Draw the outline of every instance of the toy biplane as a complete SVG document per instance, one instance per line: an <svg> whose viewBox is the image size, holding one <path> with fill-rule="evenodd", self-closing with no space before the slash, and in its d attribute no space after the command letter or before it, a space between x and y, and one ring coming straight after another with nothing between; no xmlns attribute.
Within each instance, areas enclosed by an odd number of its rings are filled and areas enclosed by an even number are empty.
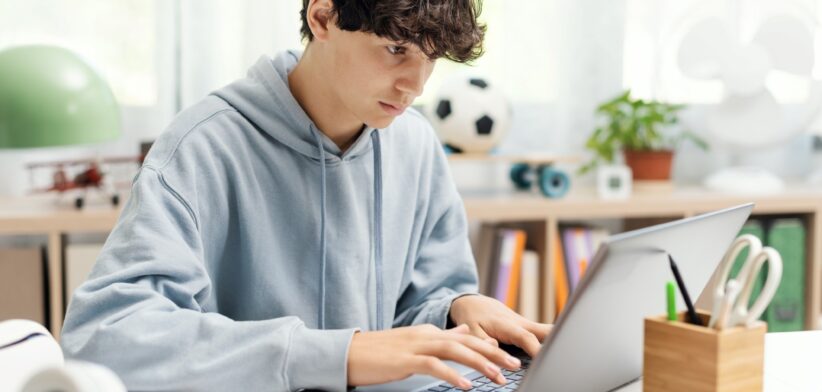
<svg viewBox="0 0 822 392"><path fill-rule="evenodd" d="M86 203L88 192L92 190L104 195L114 207L120 204L120 194L118 190L118 184L130 184L131 176L142 163L144 156L134 156L132 157L114 157L31 163L26 166L28 171L33 193L57 192L61 195L71 192L77 191L74 200L74 206L78 209L82 209ZM51 184L47 186L35 186L37 175L43 173L35 173L45 169L51 169ZM129 178L112 178L115 171L119 173L124 170L114 170L117 167L123 167L129 174Z"/></svg>

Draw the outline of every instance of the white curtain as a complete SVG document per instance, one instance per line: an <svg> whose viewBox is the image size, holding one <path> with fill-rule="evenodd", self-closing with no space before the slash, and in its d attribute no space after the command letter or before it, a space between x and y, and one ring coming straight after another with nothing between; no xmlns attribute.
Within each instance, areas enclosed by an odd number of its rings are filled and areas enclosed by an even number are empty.
<svg viewBox="0 0 822 392"><path fill-rule="evenodd" d="M180 105L183 109L200 100L210 92L244 76L248 68L262 55L274 55L279 51L302 47L299 33L300 23L299 12L302 6L302 0L179 0L181 4L180 15Z"/></svg>

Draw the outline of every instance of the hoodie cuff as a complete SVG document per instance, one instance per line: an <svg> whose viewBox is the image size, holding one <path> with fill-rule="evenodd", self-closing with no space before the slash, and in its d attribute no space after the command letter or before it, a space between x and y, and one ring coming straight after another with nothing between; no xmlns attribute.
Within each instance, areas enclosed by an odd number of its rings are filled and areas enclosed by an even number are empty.
<svg viewBox="0 0 822 392"><path fill-rule="evenodd" d="M347 371L348 353L352 337L358 329L327 330L317 330L299 326L292 334L285 370L290 390L316 389L328 391L347 391Z"/></svg>
<svg viewBox="0 0 822 392"><path fill-rule="evenodd" d="M431 323L439 328L444 329L454 326L450 318L450 311L453 301L464 296L473 295L479 295L476 293L472 293L459 293L450 295L441 299L431 312Z"/></svg>

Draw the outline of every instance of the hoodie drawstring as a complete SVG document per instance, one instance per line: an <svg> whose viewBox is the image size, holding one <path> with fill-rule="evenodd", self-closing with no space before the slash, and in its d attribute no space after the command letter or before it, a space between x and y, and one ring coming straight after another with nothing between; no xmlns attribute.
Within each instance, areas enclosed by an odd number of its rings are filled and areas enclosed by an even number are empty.
<svg viewBox="0 0 822 392"><path fill-rule="evenodd" d="M382 191L381 144L378 130L374 130L371 134L373 144L374 166L374 224L376 291L376 316L377 330L384 330L383 319L383 301L382 254ZM326 167L325 152L319 132L312 126L310 130L315 139L320 154L321 168L321 232L320 236L321 256L320 303L318 319L320 329L325 329L326 285L326 195Z"/></svg>
<svg viewBox="0 0 822 392"><path fill-rule="evenodd" d="M321 252L320 297L320 306L318 320L320 329L325 329L325 313L326 295L325 291L326 285L326 222L326 170L325 151L318 131L311 127L311 131L314 136L320 154L321 168L321 232L320 236Z"/></svg>
<svg viewBox="0 0 822 392"><path fill-rule="evenodd" d="M376 298L376 312L377 330L383 330L383 294L382 251L382 183L381 144L379 135L379 131L375 130L371 134L373 145L374 169L374 205L375 249Z"/></svg>

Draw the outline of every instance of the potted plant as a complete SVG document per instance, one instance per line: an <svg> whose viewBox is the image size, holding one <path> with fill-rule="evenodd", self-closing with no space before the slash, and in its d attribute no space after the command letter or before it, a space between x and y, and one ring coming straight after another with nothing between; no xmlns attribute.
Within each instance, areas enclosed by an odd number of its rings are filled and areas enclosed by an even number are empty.
<svg viewBox="0 0 822 392"><path fill-rule="evenodd" d="M614 163L619 153L623 153L626 165L631 168L634 180L669 180L674 148L684 140L690 140L703 149L707 149L707 143L690 131L681 130L677 132L671 128L679 123L678 114L685 106L631 98L629 89L618 96L600 105L596 110L596 114L603 120L586 142L586 148L594 152L594 158L579 170L582 174L603 163Z"/></svg>

